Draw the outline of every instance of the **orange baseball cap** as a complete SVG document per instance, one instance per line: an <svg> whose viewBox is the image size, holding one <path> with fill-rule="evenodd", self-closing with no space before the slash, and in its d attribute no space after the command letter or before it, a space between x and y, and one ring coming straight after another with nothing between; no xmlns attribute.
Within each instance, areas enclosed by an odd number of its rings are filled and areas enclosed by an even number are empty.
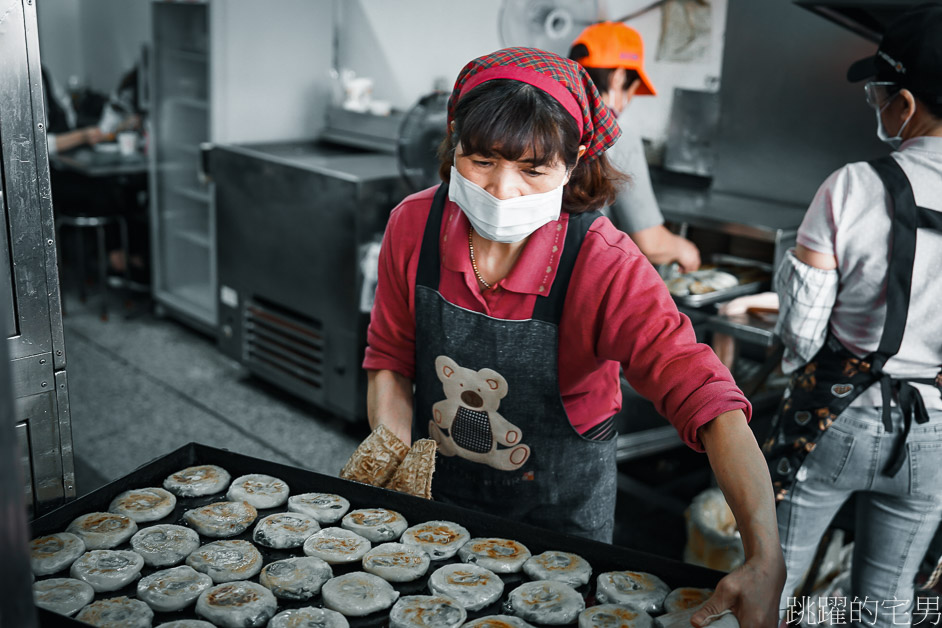
<svg viewBox="0 0 942 628"><path fill-rule="evenodd" d="M634 29L621 22L601 22L588 26L572 43L573 47L580 44L586 47L589 52L588 56L576 59L583 66L593 68L623 68L636 71L641 81L637 95L655 95L656 91L643 69L643 42L639 33Z"/></svg>

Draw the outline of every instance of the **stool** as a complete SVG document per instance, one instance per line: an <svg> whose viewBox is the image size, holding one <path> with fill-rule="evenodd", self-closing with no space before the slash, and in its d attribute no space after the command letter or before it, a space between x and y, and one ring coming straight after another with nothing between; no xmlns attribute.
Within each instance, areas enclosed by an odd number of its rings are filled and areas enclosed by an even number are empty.
<svg viewBox="0 0 942 628"><path fill-rule="evenodd" d="M119 228L121 249L126 260L124 272L126 282L130 283L128 228L126 219L122 214L89 215L66 213L60 213L55 220L56 237L59 244L57 248L60 273L64 275L65 267L62 261L63 228L70 227L77 231L75 240L78 255L79 285L79 296L81 301L86 301L85 250L82 229L94 229L96 234L96 259L99 289L101 298L101 320L107 320L108 316L106 299L108 286L107 275L108 266L105 233L105 228L116 223Z"/></svg>

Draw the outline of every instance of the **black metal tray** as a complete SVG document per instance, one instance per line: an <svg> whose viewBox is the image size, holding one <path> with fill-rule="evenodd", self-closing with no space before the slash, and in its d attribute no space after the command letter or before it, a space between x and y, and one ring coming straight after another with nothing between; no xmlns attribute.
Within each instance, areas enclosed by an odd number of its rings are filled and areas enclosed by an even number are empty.
<svg viewBox="0 0 942 628"><path fill-rule="evenodd" d="M723 573L616 546L609 545L532 526L459 507L448 505L223 450L196 443L191 443L141 466L133 472L31 522L32 537L63 531L75 517L89 512L106 511L112 499L127 489L160 486L167 476L185 467L200 464L216 464L226 469L234 478L249 473L269 474L286 481L292 494L308 492L329 492L341 495L350 501L352 508L383 507L399 511L412 526L429 520L450 520L465 526L473 537L501 537L515 539L525 544L534 555L547 550L571 551L582 556L593 566L593 578L581 591L590 605L594 598L595 577L600 573L613 570L629 570L649 572L661 577L669 586L714 587ZM191 508L225 499L224 494L179 499L172 514L156 522L140 524L141 528L156 524L173 523L183 525L182 514ZM523 574L500 575L506 585L501 600L484 609L469 614L469 619L490 614L497 614L510 591L527 579ZM427 576L444 564L451 561L433 561L426 576L414 582L392 585L404 595L427 594ZM81 626L86 624L39 609L41 626ZM276 550L257 545L265 563L303 554L300 549ZM362 628L387 625L387 613L379 613L363 618L350 618L351 628ZM155 613L154 625L178 619L197 618L191 606L183 611L171 613ZM304 606L321 606L320 595L306 602L293 602L279 599L279 611ZM120 590L96 595L96 600L124 595L136 597L135 583ZM360 563L349 566L333 566L334 574L338 575L361 569ZM282 508L259 510L259 518L286 510ZM252 525L246 532L233 538L251 541ZM141 576L152 574L157 569L145 566ZM69 575L64 571L47 577L63 577ZM129 542L116 549L129 549ZM214 539L201 538L204 543Z"/></svg>

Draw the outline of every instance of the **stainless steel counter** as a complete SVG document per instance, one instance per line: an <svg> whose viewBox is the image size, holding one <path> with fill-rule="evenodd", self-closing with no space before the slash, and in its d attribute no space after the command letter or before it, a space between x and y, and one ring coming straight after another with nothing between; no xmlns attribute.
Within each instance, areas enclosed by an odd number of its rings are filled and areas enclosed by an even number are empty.
<svg viewBox="0 0 942 628"><path fill-rule="evenodd" d="M773 262L775 269L787 250L794 246L797 232L807 207L789 203L722 192L673 183L655 171L652 175L655 194L664 217L670 221L726 234L773 244Z"/></svg>

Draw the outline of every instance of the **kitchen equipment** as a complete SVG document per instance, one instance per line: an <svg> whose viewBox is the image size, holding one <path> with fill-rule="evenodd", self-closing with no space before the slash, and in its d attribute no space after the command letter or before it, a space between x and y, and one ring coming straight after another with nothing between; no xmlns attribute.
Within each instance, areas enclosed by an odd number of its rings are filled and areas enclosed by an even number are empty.
<svg viewBox="0 0 942 628"><path fill-rule="evenodd" d="M400 172L413 193L440 183L438 149L447 132L447 104L449 93L435 91L422 97L406 114L399 128L397 147L397 154Z"/></svg>
<svg viewBox="0 0 942 628"><path fill-rule="evenodd" d="M652 555L535 527L466 509L291 467L195 443L191 443L145 464L131 473L32 522L32 537L64 530L70 521L81 514L107 509L111 499L121 492L137 487L158 486L171 473L192 465L213 464L223 467L234 477L251 473L268 474L284 480L294 494L305 492L326 492L339 494L351 502L351 508L382 507L399 511L411 525L432 520L450 520L465 526L473 536L492 536L515 539L525 544L534 555L552 549L573 552L583 556L592 566L596 575L604 571L628 569L653 573L672 586L713 587L724 574ZM221 495L179 499L174 512L158 523L180 523L183 511L196 505L218 501ZM302 555L298 550L276 550L258 546L267 564L273 560ZM81 625L76 621L40 611L41 626ZM172 614L155 613L154 625L170 620L195 617L191 608ZM393 584L404 595L424 591L427 576L413 583ZM377 625L386 618L349 618L353 628ZM524 576L506 576L506 587L501 603ZM313 601L298 603L279 602L279 609L320 604L317 597ZM134 585L118 591L95 596L99 598L133 594ZM478 616L499 612L497 603L471 615ZM356 564L346 568L334 566L335 575L359 568ZM251 529L234 538L251 540ZM154 569L146 567L141 575L149 575ZM594 576L585 594L591 595ZM444 563L435 562L429 573ZM261 515L283 510L262 511Z"/></svg>
<svg viewBox="0 0 942 628"><path fill-rule="evenodd" d="M664 168L671 171L703 176L712 176L715 157L713 143L719 118L719 94L715 92L675 88L674 92L663 161Z"/></svg>
<svg viewBox="0 0 942 628"><path fill-rule="evenodd" d="M214 181L218 242L218 270L219 348L257 376L350 421L365 419L366 374L361 367L375 281L375 253L390 211L406 194L394 155L316 142L290 142L246 145L217 145L208 154L208 168Z"/></svg>
<svg viewBox="0 0 942 628"><path fill-rule="evenodd" d="M567 56L572 42L581 31L591 24L602 19L598 0L503 0L498 19L499 36L504 47L519 46L533 47L556 53L562 56Z"/></svg>
<svg viewBox="0 0 942 628"><path fill-rule="evenodd" d="M714 254L711 258L712 263L700 268L705 269L710 268L737 276L739 283L732 287L699 294L673 295L674 300L679 304L691 307L699 307L720 302L725 302L742 295L753 294L766 290L770 287L773 269L771 264L724 254Z"/></svg>
<svg viewBox="0 0 942 628"><path fill-rule="evenodd" d="M28 508L41 513L75 495L71 429L66 362L54 224L50 184L35 3L17 0L5 4L0 35L0 95L0 139L0 275L4 275L2 311L0 318L12 384L12 394L3 401L14 401L13 423L16 442L19 450L20 490ZM17 482L15 474L4 479Z"/></svg>

